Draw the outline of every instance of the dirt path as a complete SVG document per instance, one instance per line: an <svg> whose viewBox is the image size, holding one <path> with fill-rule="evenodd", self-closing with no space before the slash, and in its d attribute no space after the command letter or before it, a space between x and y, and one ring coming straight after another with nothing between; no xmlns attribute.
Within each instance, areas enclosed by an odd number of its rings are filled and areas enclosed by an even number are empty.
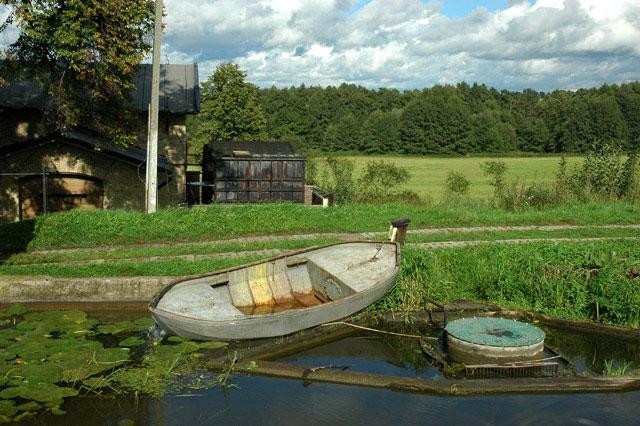
<svg viewBox="0 0 640 426"><path fill-rule="evenodd" d="M105 246L100 247L35 250L29 253L37 254L93 252L107 252L132 248L158 248L167 247L221 245L221 244L261 242L291 240L306 240L324 238L334 238L344 240L364 240L386 235L385 232L370 231L358 233L316 233L285 235L252 236L227 239L192 242L172 242L141 244ZM428 228L408 230L408 233L420 235L443 233L501 232L510 231L555 231L589 229L640 229L640 223L630 225L539 225L505 226L453 227Z"/></svg>

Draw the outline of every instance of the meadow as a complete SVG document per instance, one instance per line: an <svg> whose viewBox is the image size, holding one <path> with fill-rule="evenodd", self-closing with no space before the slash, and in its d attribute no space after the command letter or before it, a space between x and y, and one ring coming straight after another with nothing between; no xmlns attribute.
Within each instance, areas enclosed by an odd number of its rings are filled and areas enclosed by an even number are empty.
<svg viewBox="0 0 640 426"><path fill-rule="evenodd" d="M397 166L406 169L410 175L410 180L403 188L415 192L420 196L438 202L444 197L445 179L450 171L455 171L463 174L471 183L468 194L473 198L487 199L492 195L493 189L488 183L488 179L483 173L481 166L485 161L500 161L505 163L507 167L506 177L507 181L517 180L525 184L538 183L549 183L553 182L558 171L558 165L562 157L557 155L523 157L505 156L482 156L450 157L383 155L378 156L366 155L359 155L347 156L341 155L340 158L344 158L354 161L356 176L368 162L382 160L393 163ZM569 170L582 164L583 156L567 156L566 159ZM322 160L318 166L323 166Z"/></svg>

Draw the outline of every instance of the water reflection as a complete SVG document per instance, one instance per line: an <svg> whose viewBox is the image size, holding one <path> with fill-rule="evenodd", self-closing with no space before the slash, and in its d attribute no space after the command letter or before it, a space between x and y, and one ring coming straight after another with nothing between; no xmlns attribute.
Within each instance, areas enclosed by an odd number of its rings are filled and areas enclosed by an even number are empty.
<svg viewBox="0 0 640 426"><path fill-rule="evenodd" d="M203 391L192 397L170 397L159 400L141 398L137 404L134 398L101 399L93 397L75 399L64 406L70 413L63 417L49 416L38 419L39 423L66 425L114 425L129 420L138 425L263 424L272 425L305 424L357 424L378 425L397 424L542 425L565 425L569 424L594 425L636 425L640 410L640 393L496 396L486 397L448 397L399 393L384 390L315 383L305 387L301 381L255 377L237 377L238 388L225 394L218 388Z"/></svg>

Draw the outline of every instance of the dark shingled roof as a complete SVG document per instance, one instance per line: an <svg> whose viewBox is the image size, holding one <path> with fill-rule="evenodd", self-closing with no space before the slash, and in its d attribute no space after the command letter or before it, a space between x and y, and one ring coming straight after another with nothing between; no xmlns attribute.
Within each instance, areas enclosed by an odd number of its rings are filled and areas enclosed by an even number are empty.
<svg viewBox="0 0 640 426"><path fill-rule="evenodd" d="M205 153L207 149L211 156L216 157L233 157L233 151L248 151L253 156L297 156L294 151L292 146L289 142L271 141L253 141L247 142L226 141L222 142L212 142L205 146Z"/></svg>
<svg viewBox="0 0 640 426"><path fill-rule="evenodd" d="M161 94L159 102L161 112L194 114L199 112L200 99L199 91L198 68L197 64L180 65L176 64L161 65L161 77L160 84ZM12 81L6 86L0 87L0 107L19 109L25 108L36 109L43 109L50 100L34 81ZM152 64L141 64L133 77L134 87L130 94L130 105L141 111L147 111L150 101L152 73Z"/></svg>
<svg viewBox="0 0 640 426"><path fill-rule="evenodd" d="M125 148L116 145L109 140L88 131L76 130L70 131L56 132L44 137L16 143L2 147L0 147L0 157L10 156L16 153L51 143L55 143L61 141L70 143L102 154L129 162L137 166L141 164L141 169L145 169L144 163L146 163L146 151L135 147ZM164 156L158 156L158 168L171 172L173 167Z"/></svg>

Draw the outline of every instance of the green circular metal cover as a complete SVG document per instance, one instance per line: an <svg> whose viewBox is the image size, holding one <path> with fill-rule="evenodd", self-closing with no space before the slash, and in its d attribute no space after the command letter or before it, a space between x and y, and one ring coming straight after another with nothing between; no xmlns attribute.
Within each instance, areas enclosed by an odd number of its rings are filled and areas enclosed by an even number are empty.
<svg viewBox="0 0 640 426"><path fill-rule="evenodd" d="M533 345L542 342L545 336L544 332L538 328L529 324L509 319L488 317L474 317L472 318L462 318L451 322L447 325L446 330L450 335L458 339L475 344L482 345L500 347L517 347Z"/></svg>

